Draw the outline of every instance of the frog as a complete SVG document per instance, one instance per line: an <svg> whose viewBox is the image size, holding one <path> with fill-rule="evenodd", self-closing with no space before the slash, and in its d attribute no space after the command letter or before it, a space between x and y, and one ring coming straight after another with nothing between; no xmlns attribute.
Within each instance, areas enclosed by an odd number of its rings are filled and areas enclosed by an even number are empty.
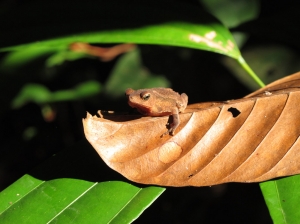
<svg viewBox="0 0 300 224"><path fill-rule="evenodd" d="M170 135L174 135L176 129L180 123L179 113L183 112L187 106L188 102L188 96L184 93L180 94L176 92L170 88L156 87L158 88L153 88L133 90L132 88L129 88L124 92L128 99L128 103L132 108L136 108L138 112L143 115L157 117L171 115L173 120L169 127L168 131L163 134L162 136L166 134L170 133Z"/></svg>

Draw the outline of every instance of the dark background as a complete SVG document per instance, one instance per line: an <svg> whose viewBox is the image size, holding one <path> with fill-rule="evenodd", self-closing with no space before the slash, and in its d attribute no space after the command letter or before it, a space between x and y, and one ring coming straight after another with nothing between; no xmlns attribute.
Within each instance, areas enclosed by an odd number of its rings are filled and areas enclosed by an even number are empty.
<svg viewBox="0 0 300 224"><path fill-rule="evenodd" d="M30 103L17 110L10 109L10 102L24 84L30 82L42 83L52 91L70 88L77 84L90 79L97 80L101 83L105 84L109 74L118 59L104 63L96 59L83 59L71 62L66 62L60 66L49 68L43 66L44 58L40 58L23 67L16 74L1 74L0 81L1 92L0 127L0 190L4 189L27 172L37 178L48 180L56 178L67 177L99 182L111 180L119 180L130 182L120 175L106 166L95 151L85 139L81 121L88 111L93 114L99 109L124 111L129 110L125 97L113 98L104 94L100 94L89 99L65 102L52 103L52 120L48 122L42 114L40 105ZM193 187L175 188L169 187L139 218L136 223L272 223L258 184L249 184L231 183L208 187ZM185 92L189 97L189 103L193 103L205 101L216 101L241 98L251 91L239 82L219 61L222 56L208 52L184 48L147 45L140 45L143 65L154 74L162 74L170 80L173 89L179 92ZM92 22L88 18L92 18L89 10L76 14L72 9L80 5L82 1L64 1L63 5L57 1L51 1L52 9L45 7L40 10L27 11L23 9L38 2L33 0L21 1L7 1L0 1L0 16L1 20L0 31L0 43L1 47L24 43L57 36L70 34L82 30L128 26L128 24L119 24L116 18L103 25L97 20ZM280 43L293 48L298 52L299 47L293 37L283 29L287 26L293 27L292 32L299 34L298 22L296 18L296 1L261 1L261 11L258 20L244 24L234 30L246 31L251 36L245 46L250 46L259 43ZM24 131L29 127L34 127L38 130L35 136L29 140L24 139ZM48 19L47 15L53 15L51 10L64 12ZM187 4L200 6L197 1L181 1ZM147 18L141 21L146 24L152 22L151 18ZM139 11L139 4L134 1L135 8ZM133 26L143 25L133 20ZM98 9L100 14L111 12ZM181 59L183 54L188 56L186 60ZM119 14L126 13L119 8ZM68 29L61 28L68 23ZM50 1L43 1L46 6ZM2 59L6 53L1 53ZM271 19L278 16L278 20ZM158 21L164 20L162 16ZM132 183L137 186L145 186Z"/></svg>

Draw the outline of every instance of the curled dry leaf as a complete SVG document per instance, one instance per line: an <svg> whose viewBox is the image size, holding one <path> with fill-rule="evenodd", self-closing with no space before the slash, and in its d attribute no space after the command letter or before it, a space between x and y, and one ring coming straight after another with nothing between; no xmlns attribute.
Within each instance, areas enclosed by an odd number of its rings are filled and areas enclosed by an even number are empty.
<svg viewBox="0 0 300 224"><path fill-rule="evenodd" d="M180 116L181 122L174 136L159 137L166 131L166 125L169 117L148 117L110 114L99 117L87 114L87 118L82 120L86 137L107 165L131 180L139 183L172 186L203 186L214 185L227 182L259 182L278 177L300 173L300 112L299 108L300 98L300 72L279 80L241 99L223 102L216 102L202 103L190 105Z"/></svg>

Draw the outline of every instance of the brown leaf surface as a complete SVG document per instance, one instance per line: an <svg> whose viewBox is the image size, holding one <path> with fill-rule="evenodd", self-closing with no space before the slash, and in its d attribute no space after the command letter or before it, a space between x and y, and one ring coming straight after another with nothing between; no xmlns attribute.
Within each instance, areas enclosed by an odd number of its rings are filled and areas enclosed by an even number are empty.
<svg viewBox="0 0 300 224"><path fill-rule="evenodd" d="M300 173L300 112L299 108L300 96L300 72L279 80L241 99L222 102L212 102L189 105L187 109L180 115L181 122L174 136L159 137L165 132L169 117L145 117L133 115L101 114L101 118L88 114L83 121L85 136L108 166L120 173L130 180L141 183L171 186L203 186L214 185L227 182L259 182L277 177L291 175Z"/></svg>

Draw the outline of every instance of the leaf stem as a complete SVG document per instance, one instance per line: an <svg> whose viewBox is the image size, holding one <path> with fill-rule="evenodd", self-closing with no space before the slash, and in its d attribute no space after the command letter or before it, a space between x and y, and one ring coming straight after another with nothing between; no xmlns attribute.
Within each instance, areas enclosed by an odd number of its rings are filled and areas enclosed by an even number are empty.
<svg viewBox="0 0 300 224"><path fill-rule="evenodd" d="M260 79L249 66L241 55L239 55L241 56L237 59L239 63L243 68L247 73L248 71L248 73L260 87L264 87L265 85Z"/></svg>

